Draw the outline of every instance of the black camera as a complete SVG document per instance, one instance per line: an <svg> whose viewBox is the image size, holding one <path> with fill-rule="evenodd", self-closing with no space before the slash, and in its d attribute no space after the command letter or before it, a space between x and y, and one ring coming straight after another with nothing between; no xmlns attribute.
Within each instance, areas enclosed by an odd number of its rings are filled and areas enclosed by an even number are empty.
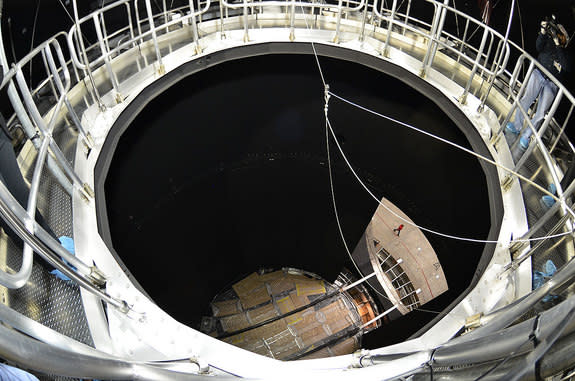
<svg viewBox="0 0 575 381"><path fill-rule="evenodd" d="M546 26L545 29L546 33L550 33L548 34L553 38L557 37L558 34L562 34L555 17L555 15L551 15L550 17L548 16L545 17Z"/></svg>
<svg viewBox="0 0 575 381"><path fill-rule="evenodd" d="M548 16L544 19L545 25L542 21L542 27L544 24L544 32L548 34L553 40L558 41L558 45L564 47L566 46L568 37L567 32L563 26L557 22L555 15L551 15L550 17Z"/></svg>

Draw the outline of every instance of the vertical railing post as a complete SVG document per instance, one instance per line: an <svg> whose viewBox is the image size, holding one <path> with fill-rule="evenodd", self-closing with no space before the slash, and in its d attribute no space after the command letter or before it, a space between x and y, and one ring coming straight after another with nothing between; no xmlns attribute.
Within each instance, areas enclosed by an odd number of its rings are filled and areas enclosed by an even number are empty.
<svg viewBox="0 0 575 381"><path fill-rule="evenodd" d="M92 18L97 36L100 49L104 61L105 67L113 87L115 94L114 98L115 98L116 103L121 103L123 99L119 88L119 84L116 77L115 73L110 60L109 51L106 46L105 38L104 37L101 26L100 19L98 14L93 14Z"/></svg>
<svg viewBox="0 0 575 381"><path fill-rule="evenodd" d="M538 131L535 130L531 122L531 119L526 115L525 117L525 121L528 125L524 128L530 128L534 134L537 144L529 144L528 149L524 152L514 168L514 172L518 172L522 167L526 161L529 156L533 151L537 145L543 145L539 137L544 133L547 128L552 117L557 109L562 97L563 91L564 90L560 89L551 107L543 121L543 123ZM553 168L553 163L547 162L548 166L551 172L553 179L557 186L557 193L561 192L559 185L557 183L556 174ZM546 162L548 155L544 155ZM519 106L519 111L521 111L521 106ZM525 110L525 114L527 114L527 110ZM540 148L543 150L543 147Z"/></svg>
<svg viewBox="0 0 575 381"><path fill-rule="evenodd" d="M509 55L508 37L509 35L514 12L515 4L515 0L512 1L506 32L500 53L496 61L496 66L490 79L488 88L478 108L478 111L482 111L490 92L493 87L497 74L500 70L500 66L503 69L507 62L506 62ZM505 58L502 63L502 59L504 56L503 51L506 51Z"/></svg>
<svg viewBox="0 0 575 381"><path fill-rule="evenodd" d="M56 88L57 86L58 90L64 97L63 101L74 124L84 140L84 144L90 149L95 145L90 134L85 131L79 118L68 98L67 91L60 78L58 69L56 65L50 49L50 43L46 48L42 50L42 56L45 63L47 73L51 80L52 90L55 95L57 94ZM57 54L59 59L60 67L67 72L65 68L66 64L57 40L52 43L57 44ZM65 74L69 77L69 73Z"/></svg>
<svg viewBox="0 0 575 381"><path fill-rule="evenodd" d="M456 61L459 65L461 58L463 54L463 50L467 43L466 43L468 31L469 31L470 19L466 19L466 21L463 35L461 39L461 43L459 49L458 48L459 55L458 53Z"/></svg>
<svg viewBox="0 0 575 381"><path fill-rule="evenodd" d="M243 0L243 14L244 30L243 42L247 42L249 41L248 26L248 0Z"/></svg>
<svg viewBox="0 0 575 381"><path fill-rule="evenodd" d="M50 147L59 165L80 191L86 199L90 199L94 197L94 192L87 184L83 182L73 169L70 164L61 151L53 141L49 139ZM19 68L16 73L16 78L25 104L35 122L42 134L46 136L51 136L51 132L46 125L34 102L23 75ZM55 120L56 114L55 112L52 116L52 120Z"/></svg>
<svg viewBox="0 0 575 381"><path fill-rule="evenodd" d="M503 122L498 133L505 127L506 123L510 121L513 116L513 112L521 112L524 114L524 118L528 120L527 110L523 110L519 102L523 96L526 90L526 85L529 81L535 67L535 63L531 61L523 80L522 84ZM509 88L510 93L513 94L513 88L517 79L517 77L523 65L524 59L520 58L513 72Z"/></svg>
<svg viewBox="0 0 575 381"><path fill-rule="evenodd" d="M165 74L165 68L162 59L161 53L158 45L156 29L154 23L150 0L145 0L146 11L149 25L152 36L152 38L158 64L158 68L157 73L161 75Z"/></svg>
<svg viewBox="0 0 575 381"><path fill-rule="evenodd" d="M102 101L101 97L92 73L89 61L84 43L81 29L81 25L79 21L79 17L77 7L77 0L73 0L74 17L75 25L75 36L78 47L80 50L81 56L84 61L84 67L85 65L84 73L88 76L90 83L92 87L93 95L96 99L97 104L98 103L100 110L105 110L105 106Z"/></svg>
<svg viewBox="0 0 575 381"><path fill-rule="evenodd" d="M517 269L524 261L533 256L535 252L545 244L549 239L563 228L567 222L569 218L569 214L567 214L557 221L549 231L547 235L543 237L545 239L538 239L533 246L526 251L522 252L519 256L515 257L512 262L508 263L504 268L504 272L505 271L511 268ZM573 232L573 229L570 230Z"/></svg>
<svg viewBox="0 0 575 381"><path fill-rule="evenodd" d="M80 119L77 114L67 96L65 96L64 102L66 106L74 124L78 130L78 131L84 140L84 144L90 149L94 147L94 142L91 134L84 129Z"/></svg>
<svg viewBox="0 0 575 381"><path fill-rule="evenodd" d="M435 36L434 43L432 46L432 51L428 62L433 63L439 44L438 40L439 41L441 37L443 30L446 16L447 12L447 8L450 0L444 0L443 6L440 5L441 10L440 15L439 23L437 28L435 32Z"/></svg>
<svg viewBox="0 0 575 381"><path fill-rule="evenodd" d="M473 82L476 73L479 66L479 61L481 60L489 32L487 28L484 28L482 39L478 50L477 55L475 60L467 82L463 93L459 98L459 102L462 104L466 104L467 100L467 96L469 92Z"/></svg>
<svg viewBox="0 0 575 381"><path fill-rule="evenodd" d="M430 29L429 39L426 51L424 58L422 62L422 68L420 72L420 77L425 77L428 69L430 65L430 58L434 41L436 37L436 32L438 28L440 17L442 9L435 3L433 3L434 9L434 14L432 22L431 31Z"/></svg>
<svg viewBox="0 0 575 381"><path fill-rule="evenodd" d="M547 129L551 123L551 121L560 104L563 97L564 92L562 88L559 88L554 100L550 108L547 112L547 114L544 118L541 126L538 131L535 131L531 125L529 127L532 129L534 136L536 133L539 138L544 135Z"/></svg>
<svg viewBox="0 0 575 381"><path fill-rule="evenodd" d="M365 38L366 22L367 18L368 8L368 3L366 0L362 16L361 28L360 33L359 40L361 44L362 48Z"/></svg>
<svg viewBox="0 0 575 381"><path fill-rule="evenodd" d="M408 25L409 21L411 6L411 0L408 0L407 7L404 20L404 24ZM406 28L404 27L402 31L402 34L405 35Z"/></svg>
<svg viewBox="0 0 575 381"><path fill-rule="evenodd" d="M105 21L104 14L100 12L99 17L99 24L100 24L103 37L103 40L105 44L106 50L109 53L111 49L110 48L109 40L107 31L107 27Z"/></svg>
<svg viewBox="0 0 575 381"><path fill-rule="evenodd" d="M397 0L393 0L391 12L389 17L386 40L385 39L384 48L382 54L385 58L389 56L389 44L393 26L397 4Z"/></svg>
<svg viewBox="0 0 575 381"><path fill-rule="evenodd" d="M341 23L342 11L342 0L338 0L337 13L336 24L336 28L334 37L332 41L337 44L339 43L339 39Z"/></svg>
<svg viewBox="0 0 575 381"><path fill-rule="evenodd" d="M564 133L567 126L570 120L573 110L575 106L574 104L571 104L567 116L566 116L562 126L554 142L549 150L550 154L551 152L552 154L556 147Z"/></svg>
<svg viewBox="0 0 575 381"><path fill-rule="evenodd" d="M540 229L547 224L550 219L558 210L564 206L563 202L572 195L572 194L575 189L575 181L572 181L567 187L564 191L561 200L562 202L556 202L546 211L544 215L537 220L529 229L529 230L516 240L521 241L527 240L533 236ZM522 242L519 243L522 244Z"/></svg>
<svg viewBox="0 0 575 381"><path fill-rule="evenodd" d="M199 44L199 38L195 11L194 0L189 0L190 14L190 21L192 29L194 44L194 54L199 54L202 50Z"/></svg>
<svg viewBox="0 0 575 381"><path fill-rule="evenodd" d="M136 25L139 38L139 44L143 43L142 31L142 27L141 26L142 22L140 18L139 5L137 4L139 4L138 0L134 0L134 9L136 21Z"/></svg>
<svg viewBox="0 0 575 381"><path fill-rule="evenodd" d="M295 39L295 0L291 0L290 15L290 27L289 40L293 42ZM305 13L304 16L305 18Z"/></svg>
<svg viewBox="0 0 575 381"><path fill-rule="evenodd" d="M36 136L36 131L27 113L13 81L10 78L8 85L8 89L7 91L10 102L22 126L22 128L27 137L31 140L32 144L38 149L40 145ZM48 167L58 182L68 194L72 194L72 185L55 162L52 157L48 156ZM8 70L8 64L5 52L2 38L0 38L0 63L1 67L0 70L4 70L4 74L6 74Z"/></svg>
<svg viewBox="0 0 575 381"><path fill-rule="evenodd" d="M131 8L129 4L126 4L126 9L128 21L129 32L130 36L130 40L132 40L132 47L136 47L137 45L135 41L134 27L133 24L132 16L132 12Z"/></svg>
<svg viewBox="0 0 575 381"><path fill-rule="evenodd" d="M219 3L220 16L220 22L219 20L220 26L220 39L225 39L226 37L224 26L224 14L223 1L221 0L217 2Z"/></svg>
<svg viewBox="0 0 575 381"><path fill-rule="evenodd" d="M163 8L163 12L164 24L167 24L169 20L168 19L167 7L166 0L163 0L162 3ZM168 33L169 31L168 26L166 26L164 30L165 33Z"/></svg>
<svg viewBox="0 0 575 381"><path fill-rule="evenodd" d="M46 55L44 50L43 49L41 53L42 59L46 73L50 73L50 69L47 62ZM51 91L52 89L53 94L56 94L56 89L54 83L54 77L49 75L48 76L48 81L50 85Z"/></svg>

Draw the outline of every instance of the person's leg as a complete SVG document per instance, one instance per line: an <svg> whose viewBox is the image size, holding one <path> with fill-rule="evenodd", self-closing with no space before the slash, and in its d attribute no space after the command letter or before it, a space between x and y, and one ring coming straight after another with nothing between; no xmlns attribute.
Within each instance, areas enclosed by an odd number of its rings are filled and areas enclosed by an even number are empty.
<svg viewBox="0 0 575 381"><path fill-rule="evenodd" d="M542 87L538 98L536 111L531 120L534 130L537 131L541 125L545 116L555 97L557 92L557 87L551 82L547 80L543 80ZM532 130L530 126L526 126L524 131L520 139L520 145L522 149L526 150L529 145L529 141L530 137L534 131Z"/></svg>
<svg viewBox="0 0 575 381"><path fill-rule="evenodd" d="M547 79L544 83L538 100L537 109L535 113L532 118L532 123L536 131L538 131L544 119L545 115L551 106L556 96L558 90L557 86Z"/></svg>
<svg viewBox="0 0 575 381"><path fill-rule="evenodd" d="M528 112L529 108L533 103L537 97L540 91L544 81L543 75L535 68L532 73L526 86L525 92L519 102L522 109ZM524 118L523 114L519 108L517 108L515 116L515 128L520 132L523 126Z"/></svg>

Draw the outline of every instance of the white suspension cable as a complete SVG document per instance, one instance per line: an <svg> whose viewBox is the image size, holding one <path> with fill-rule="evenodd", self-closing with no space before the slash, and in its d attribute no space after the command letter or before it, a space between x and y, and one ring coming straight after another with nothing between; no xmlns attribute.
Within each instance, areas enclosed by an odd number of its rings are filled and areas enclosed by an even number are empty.
<svg viewBox="0 0 575 381"><path fill-rule="evenodd" d="M28 50L32 51L34 46L34 42L36 29L38 18L39 11L41 3L41 0L38 0L34 18L32 32L31 36L30 49ZM33 60L30 60L29 67L29 87L32 88L32 76Z"/></svg>
<svg viewBox="0 0 575 381"><path fill-rule="evenodd" d="M61 6L64 10L68 16L68 17L72 22L73 25L75 22L74 18L72 16L62 1L63 0L58 0Z"/></svg>
<svg viewBox="0 0 575 381"><path fill-rule="evenodd" d="M329 142L329 130L330 130L328 118L329 89L329 85L326 85L325 90L324 103L324 111L326 123L325 125L326 137L326 145L328 169L330 184L330 190L332 198L333 208L340 237L350 260L356 269L356 270L361 277L366 278L355 261L348 246L344 235L339 217L333 182L333 173L331 163L331 158ZM391 302L391 299L385 294L376 289L368 280L367 283L374 292L383 298Z"/></svg>
<svg viewBox="0 0 575 381"><path fill-rule="evenodd" d="M344 235L339 217L333 182L333 176L331 162L331 158L329 140L329 133L330 129L329 125L328 116L329 89L329 85L326 85L325 92L325 98L324 111L326 123L325 122L326 144L327 157L330 188L332 199L333 208L339 233L349 258L358 273L362 278L366 278L355 261L348 246ZM366 282L374 292L381 296L389 301L391 301L389 297L378 290L369 282Z"/></svg>
<svg viewBox="0 0 575 381"><path fill-rule="evenodd" d="M73 26L75 24L75 20L62 1L63 0L58 0L61 6L64 10L68 16L72 23ZM91 43L87 38L83 32L82 33L81 32L83 39L91 45Z"/></svg>
<svg viewBox="0 0 575 381"><path fill-rule="evenodd" d="M326 116L328 126L336 144L346 164L360 184L375 201L390 213L405 223L412 226L416 227L421 230L446 238L464 241L480 243L497 243L500 241L494 240L488 240L457 236L440 232L423 226L418 225L413 222L406 219L395 212L383 203L373 193L361 179L352 166L340 145L333 130L329 117ZM368 112L399 124L456 147L459 147L463 150L482 159L482 156L472 151L458 145L445 139L434 135L426 131L421 130L404 122L399 121L356 104L341 97L330 91L329 94L343 101ZM520 242L527 242L543 240L560 237L571 234L571 231L543 237L513 240L509 243ZM499 166L501 166L489 159L485 158L485 160ZM508 170L512 173L515 172ZM525 177L518 175L522 178Z"/></svg>
<svg viewBox="0 0 575 381"><path fill-rule="evenodd" d="M312 49L320 77L325 89L324 97L325 101L324 110L325 114L326 144L330 189L338 230L346 251L350 259L356 270L364 279L371 278L371 274L365 277L354 260L351 253L344 236L338 212L333 181L333 173L331 163L331 155L329 145L329 134L330 132L338 148L348 167L362 186L372 197L378 204L383 206L386 210L401 220L408 224L416 227L421 230L447 238L470 242L485 243L499 243L495 240L486 240L463 237L442 233L413 223L400 216L381 202L369 189L357 174L351 165L337 139L328 116L328 107L329 97L332 95L338 99L360 109L409 128L461 150L506 171L506 172L514 175L552 197L557 201L559 199L542 187L512 170L466 148L455 143L410 125L374 111L346 99L330 91L325 78L314 42L311 42ZM567 232L544 237L513 240L509 243L518 242L524 242L537 241L552 238L561 237L572 233ZM307 15L304 11L302 6L300 5L307 30L311 29L307 19ZM384 298L390 301L390 298L380 292L367 282L371 289ZM444 313L418 308L412 309L429 313L440 314Z"/></svg>
<svg viewBox="0 0 575 381"><path fill-rule="evenodd" d="M311 45L316 63L321 79L322 83L325 89L326 83L325 79L316 49L313 41L311 41ZM300 9L301 9L306 27L307 30L311 30L311 29L308 23L307 16L303 8L303 5L300 4ZM312 12L314 8L312 6Z"/></svg>
<svg viewBox="0 0 575 381"><path fill-rule="evenodd" d="M315 46L312 40L311 44L318 71L325 89L324 96L324 110L326 121L325 129L326 131L326 143L327 159L329 171L330 187L335 217L341 239L350 260L356 269L356 270L361 277L365 277L359 268L352 256L344 236L339 217L335 196L331 164L329 144L329 134L327 121L327 117L329 97L329 86L326 82ZM389 297L376 289L370 282L366 282L374 292L391 302ZM301 9L307 29L311 30L307 20L307 16L303 9L303 6L299 5Z"/></svg>
<svg viewBox="0 0 575 381"><path fill-rule="evenodd" d="M403 126L452 146L488 163L493 165L517 177L547 194L554 197L556 201L560 200L547 190L534 182L509 168L471 150L451 141L416 127L405 122L400 121L391 117L372 110L364 106L358 104L334 93L330 92L331 95L340 100L364 111L366 111L377 116Z"/></svg>
<svg viewBox="0 0 575 381"><path fill-rule="evenodd" d="M446 139L423 130L409 124L372 110L351 101L331 92L329 93L334 96L334 97L355 107L373 114L380 117L409 128L415 131L423 134L459 149L475 157L499 168L515 176L544 193L545 194L551 196L556 201L561 201L558 197L530 179L507 167L494 161L471 150ZM575 214L569 207L567 211L575 217Z"/></svg>

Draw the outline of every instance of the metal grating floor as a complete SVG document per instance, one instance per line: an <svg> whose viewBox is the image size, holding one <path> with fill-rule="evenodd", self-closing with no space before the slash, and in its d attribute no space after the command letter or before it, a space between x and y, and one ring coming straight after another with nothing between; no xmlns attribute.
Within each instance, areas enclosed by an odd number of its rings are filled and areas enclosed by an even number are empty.
<svg viewBox="0 0 575 381"><path fill-rule="evenodd" d="M59 279L49 273L50 267L39 256L35 255L35 260L31 277L25 286L17 290L4 290L6 304L15 310L62 334L88 345L93 346L93 341L87 323L78 285ZM64 235L72 237L73 230L72 211L72 200L70 196L57 182L48 170L44 170L42 176L38 202L38 208L58 237ZM59 145L68 159L71 163L75 152L75 140L76 132L70 128L66 128L54 135ZM16 270L20 268L22 253L22 248L7 239L6 258L7 267ZM29 181L33 172L30 168L22 174Z"/></svg>

